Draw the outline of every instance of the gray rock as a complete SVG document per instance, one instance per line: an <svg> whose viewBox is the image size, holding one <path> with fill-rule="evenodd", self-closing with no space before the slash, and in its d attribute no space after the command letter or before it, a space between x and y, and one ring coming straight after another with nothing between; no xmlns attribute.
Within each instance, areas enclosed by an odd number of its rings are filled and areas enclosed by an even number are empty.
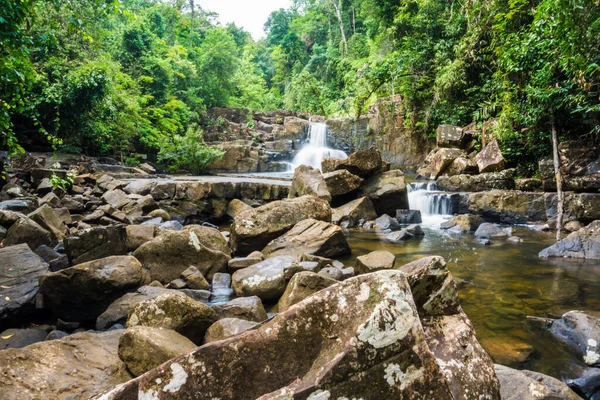
<svg viewBox="0 0 600 400"><path fill-rule="evenodd" d="M303 271L294 275L288 284L284 293L277 304L277 308L279 312L283 312L295 304L296 304L308 297L321 290L337 283L337 280L308 271Z"/></svg>
<svg viewBox="0 0 600 400"><path fill-rule="evenodd" d="M245 268L263 261L264 257L242 257L238 258L232 258L228 263L228 270L231 274L238 270Z"/></svg>
<svg viewBox="0 0 600 400"><path fill-rule="evenodd" d="M65 250L70 262L74 265L94 260L111 256L127 254L125 227L120 225L115 226L103 227L96 227L68 236L64 240Z"/></svg>
<svg viewBox="0 0 600 400"><path fill-rule="evenodd" d="M325 180L328 189L332 197L342 196L352 192L358 189L362 183L363 179L357 176L352 174L346 170L339 170L324 174L323 176Z"/></svg>
<svg viewBox="0 0 600 400"><path fill-rule="evenodd" d="M233 287L237 295L242 297L251 296L257 296L263 300L277 300L285 291L287 281L286 276L286 271L300 270L301 269L295 257L287 256L280 256L267 259L259 263L235 272L232 277Z"/></svg>
<svg viewBox="0 0 600 400"><path fill-rule="evenodd" d="M323 268L316 274L318 275L325 278L332 279L338 281L343 279L344 277L344 272L340 269L335 267L329 266Z"/></svg>
<svg viewBox="0 0 600 400"><path fill-rule="evenodd" d="M368 197L362 197L337 208L333 209L332 222L338 225L344 225L348 228L356 227L361 220L370 220L376 218L377 216L373 203Z"/></svg>
<svg viewBox="0 0 600 400"><path fill-rule="evenodd" d="M538 255L543 258L554 257L576 258L587 259L600 259L600 219L593 222L584 228L570 234L566 238L543 250Z"/></svg>
<svg viewBox="0 0 600 400"><path fill-rule="evenodd" d="M391 170L374 176L366 180L361 187L361 196L366 196L371 200L378 215L386 214L391 215L395 215L397 209L409 209L407 190L403 172L399 170Z"/></svg>
<svg viewBox="0 0 600 400"><path fill-rule="evenodd" d="M237 318L224 318L217 321L207 329L205 336L204 343L208 343L218 341L235 336L256 326L259 323Z"/></svg>
<svg viewBox="0 0 600 400"><path fill-rule="evenodd" d="M114 190L110 190L102 195L102 199L108 204L117 209L120 209L132 201L132 199L128 197L126 193L121 190L118 189Z"/></svg>
<svg viewBox="0 0 600 400"><path fill-rule="evenodd" d="M385 231L396 231L401 229L400 223L395 219L386 214L381 215L383 216L378 217L375 221L375 227L380 230Z"/></svg>
<svg viewBox="0 0 600 400"><path fill-rule="evenodd" d="M185 282L188 288L198 290L205 290L210 289L210 285L200 271L196 267L192 266L182 272L181 275L182 278Z"/></svg>
<svg viewBox="0 0 600 400"><path fill-rule="evenodd" d="M35 211L29 214L27 217L34 221L51 234L54 240L59 241L63 239L67 232L67 227L50 206L44 204Z"/></svg>
<svg viewBox="0 0 600 400"><path fill-rule="evenodd" d="M229 318L234 318L257 322L261 322L267 319L268 317L265 309L260 298L256 296L252 296L250 297L242 297L234 299L226 303L214 305L213 308L217 314L218 319Z"/></svg>
<svg viewBox="0 0 600 400"><path fill-rule="evenodd" d="M473 232L477 230L484 221L481 217L474 215L468 214L460 215L442 223L440 227L441 229L448 230L458 233L464 233Z"/></svg>
<svg viewBox="0 0 600 400"><path fill-rule="evenodd" d="M480 173L491 172L496 172L504 169L504 159L497 141L498 140L494 139L483 148L475 157L477 164Z"/></svg>
<svg viewBox="0 0 600 400"><path fill-rule="evenodd" d="M415 224L422 223L422 218L421 211L417 210L396 210L396 220L401 224Z"/></svg>
<svg viewBox="0 0 600 400"><path fill-rule="evenodd" d="M550 331L557 338L564 342L579 355L587 366L600 367L600 318L581 311L570 311L557 320L553 321Z"/></svg>
<svg viewBox="0 0 600 400"><path fill-rule="evenodd" d="M593 400L598 400L600 397L600 368L586 368L575 378L566 379L565 383L575 390L582 394L586 399Z"/></svg>
<svg viewBox="0 0 600 400"><path fill-rule="evenodd" d="M507 233L503 229L496 225L491 223L482 223L475 232L475 237L480 238L487 239L495 237L508 237Z"/></svg>
<svg viewBox="0 0 600 400"><path fill-rule="evenodd" d="M495 371L500 383L500 391L502 400L581 400L581 397L571 390L566 384L555 378L536 372L525 370L517 370L501 365L494 365Z"/></svg>
<svg viewBox="0 0 600 400"><path fill-rule="evenodd" d="M392 269L394 266L396 258L394 254L386 250L380 250L378 251L374 251L362 256L357 257L355 268L355 271L359 273L369 273L380 270L387 269Z"/></svg>
<svg viewBox="0 0 600 400"><path fill-rule="evenodd" d="M5 238L3 242L4 246L11 246L25 243L33 250L42 245L47 245L56 244L56 239L52 237L51 233L49 232L37 223L28 218L22 218L13 224L8 230Z"/></svg>
<svg viewBox="0 0 600 400"><path fill-rule="evenodd" d="M37 328L31 328L27 329L8 329L0 333L0 350L11 349L16 349L25 347L38 342L44 341L48 333L46 330Z"/></svg>
<svg viewBox="0 0 600 400"><path fill-rule="evenodd" d="M295 198L307 195L318 197L326 201L331 201L331 195L327 185L323 176L319 170L306 165L301 165L295 169L291 189L290 187L289 198Z"/></svg>

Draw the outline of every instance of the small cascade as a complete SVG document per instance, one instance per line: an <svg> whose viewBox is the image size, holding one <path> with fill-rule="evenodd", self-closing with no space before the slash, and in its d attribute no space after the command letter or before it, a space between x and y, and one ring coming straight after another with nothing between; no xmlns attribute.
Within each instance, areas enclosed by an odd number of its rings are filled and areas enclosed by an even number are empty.
<svg viewBox="0 0 600 400"><path fill-rule="evenodd" d="M347 158L347 154L343 151L330 148L327 145L327 125L324 123L310 123L309 128L309 140L294 158L290 165L291 172L300 165L307 165L320 170L321 168L321 163L324 158L330 158L343 159Z"/></svg>
<svg viewBox="0 0 600 400"><path fill-rule="evenodd" d="M451 193L439 191L435 182L416 182L408 184L408 196L410 208L421 211L422 218L424 224L433 226L440 223L449 216L454 214L458 211L459 195L455 193Z"/></svg>

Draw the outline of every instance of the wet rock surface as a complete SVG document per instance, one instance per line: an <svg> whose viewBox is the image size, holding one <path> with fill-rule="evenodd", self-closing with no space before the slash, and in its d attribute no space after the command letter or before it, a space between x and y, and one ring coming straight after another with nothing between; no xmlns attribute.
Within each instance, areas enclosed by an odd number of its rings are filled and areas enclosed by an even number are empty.
<svg viewBox="0 0 600 400"><path fill-rule="evenodd" d="M554 400L558 399L565 400L579 400L582 398L574 392L564 383L559 380L543 374L526 370L517 370L501 365L494 365L496 374L500 382L500 391L502 400Z"/></svg>
<svg viewBox="0 0 600 400"><path fill-rule="evenodd" d="M577 311L570 311L552 323L550 331L557 338L565 343L581 357L581 359L586 365L594 367L600 367L600 315L592 315L588 313ZM598 386L600 387L600 381Z"/></svg>
<svg viewBox="0 0 600 400"><path fill-rule="evenodd" d="M545 249L540 252L540 257L561 257L587 259L600 259L600 220L593 222L589 225L575 232L569 234L568 236L557 243Z"/></svg>

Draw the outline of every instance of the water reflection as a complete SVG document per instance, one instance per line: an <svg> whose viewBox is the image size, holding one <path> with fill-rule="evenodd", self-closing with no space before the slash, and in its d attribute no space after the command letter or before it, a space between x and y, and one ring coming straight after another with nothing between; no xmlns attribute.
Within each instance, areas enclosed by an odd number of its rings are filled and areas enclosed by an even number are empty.
<svg viewBox="0 0 600 400"><path fill-rule="evenodd" d="M524 227L514 228L514 234L524 239L522 243L514 243L502 238L494 239L491 245L485 246L476 241L472 235L458 235L435 229L425 227L426 234L425 238L397 244L386 242L383 234L370 231L352 230L348 232L348 239L354 253L342 261L352 266L356 257L375 250L387 249L397 256L397 266L430 255L441 255L448 261L448 267L458 282L459 294L463 307L473 323L481 343L497 362L513 367L527 368L560 378L581 363L558 342L553 339L540 320L526 317L557 318L569 310L600 310L600 264L596 261L578 261L563 259L540 260L537 255L540 250L553 243L552 235L533 232Z"/></svg>

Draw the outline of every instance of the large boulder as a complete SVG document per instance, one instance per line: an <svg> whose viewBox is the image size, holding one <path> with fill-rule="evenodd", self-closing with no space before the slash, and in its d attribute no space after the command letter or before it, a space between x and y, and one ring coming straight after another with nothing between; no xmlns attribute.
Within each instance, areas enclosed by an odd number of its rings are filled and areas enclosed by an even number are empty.
<svg viewBox="0 0 600 400"><path fill-rule="evenodd" d="M480 173L501 171L504 167L504 163L505 161L500 149L496 138L489 143L476 155L475 159Z"/></svg>
<svg viewBox="0 0 600 400"><path fill-rule="evenodd" d="M28 328L26 329L8 329L0 333L0 350L4 350L10 348L22 348L45 340L48 335L48 329L36 328Z"/></svg>
<svg viewBox="0 0 600 400"><path fill-rule="evenodd" d="M473 235L477 238L482 238L487 239L495 237L504 237L509 236L501 227L495 224L491 223L481 223Z"/></svg>
<svg viewBox="0 0 600 400"><path fill-rule="evenodd" d="M277 306L278 312L283 312L308 297L321 290L337 283L336 280L308 271L303 271L294 275L288 284L284 293L279 300Z"/></svg>
<svg viewBox="0 0 600 400"><path fill-rule="evenodd" d="M235 217L231 229L231 246L236 255L246 255L254 251L262 249L272 240L280 236L289 230L300 221L310 218L327 222L331 222L331 209L327 201L311 196L304 196L299 198L272 202L260 207L245 211Z"/></svg>
<svg viewBox="0 0 600 400"><path fill-rule="evenodd" d="M472 232L476 231L479 227L485 221L480 216L469 214L459 215L447 221L441 222L440 228L444 230L448 230L452 232L459 233L465 233Z"/></svg>
<svg viewBox="0 0 600 400"><path fill-rule="evenodd" d="M351 193L359 188L363 181L363 179L355 175L344 169L323 174L328 190L333 198Z"/></svg>
<svg viewBox="0 0 600 400"><path fill-rule="evenodd" d="M350 228L358 226L361 220L365 221L375 219L377 216L373 203L368 197L362 197L352 201L342 206L333 209L332 222L335 224L344 226Z"/></svg>
<svg viewBox="0 0 600 400"><path fill-rule="evenodd" d="M3 321L12 317L17 317L34 309L35 297L39 289L39 278L49 272L48 264L40 257L37 254L33 253L27 244L18 245L0 248L0 286L2 287L0 299L0 323Z"/></svg>
<svg viewBox="0 0 600 400"><path fill-rule="evenodd" d="M294 398L329 399L352 398L358 395L363 398L414 398L453 399L447 381L429 348L404 275L397 271L382 271L353 278L325 289L275 317L265 324L234 337L205 345L154 370L106 394L104 400L129 399L132 393L158 397L211 399L217 396L222 399L271 399ZM487 393L489 399L499 399L495 392Z"/></svg>
<svg viewBox="0 0 600 400"><path fill-rule="evenodd" d="M171 359L191 351L197 347L194 343L182 335L173 330L153 327L140 326L136 326L126 330L121 337L119 341L118 353L119 357L126 365L129 371L135 376L139 376L150 370Z"/></svg>
<svg viewBox="0 0 600 400"><path fill-rule="evenodd" d="M155 298L137 304L129 316L127 322L127 327L141 326L161 328L174 330L199 345L201 344L205 333L209 326L217 320L216 312L212 308L205 304L194 300L187 296L180 296L172 294L161 294Z"/></svg>
<svg viewBox="0 0 600 400"><path fill-rule="evenodd" d="M397 209L409 209L407 190L403 172L399 170L391 170L374 176L366 180L361 187L361 196L367 197L371 200L378 215L386 214L391 215L395 215Z"/></svg>
<svg viewBox="0 0 600 400"><path fill-rule="evenodd" d="M510 190L515 189L516 185L514 177L515 169L509 169L498 172L483 173L478 175L460 174L452 176L442 176L437 179L436 183L437 187L441 190L453 192L478 192L492 190L496 189L501 190Z"/></svg>
<svg viewBox="0 0 600 400"><path fill-rule="evenodd" d="M206 330L204 343L208 343L222 340L239 334L259 324L255 322L237 318L224 318L217 321Z"/></svg>
<svg viewBox="0 0 600 400"><path fill-rule="evenodd" d="M268 317L265 309L260 298L256 296L251 296L247 297L240 297L225 303L213 305L213 307L219 319L228 318L233 318L246 320L250 321L261 322L267 319Z"/></svg>
<svg viewBox="0 0 600 400"><path fill-rule="evenodd" d="M295 198L305 196L305 195L314 196L327 201L331 201L331 195L327 185L323 176L319 170L306 165L301 165L295 169L292 184L289 193L289 198Z"/></svg>
<svg viewBox="0 0 600 400"><path fill-rule="evenodd" d="M462 128L457 126L447 125L439 125L437 129L436 136L436 145L439 147L453 147L460 148L464 144L465 136Z"/></svg>
<svg viewBox="0 0 600 400"><path fill-rule="evenodd" d="M232 277L232 286L238 296L257 296L263 300L277 300L284 293L287 282L293 273L302 269L295 257L287 256L277 256L265 260L261 262L235 272Z"/></svg>
<svg viewBox="0 0 600 400"><path fill-rule="evenodd" d="M380 270L387 269L392 269L395 264L396 258L394 254L386 250L377 250L379 251L374 251L362 256L357 257L355 266L355 270L359 273L369 273Z"/></svg>
<svg viewBox="0 0 600 400"><path fill-rule="evenodd" d="M106 192L102 195L102 199L108 204L117 209L120 209L132 201L125 192L119 189L111 190Z"/></svg>
<svg viewBox="0 0 600 400"><path fill-rule="evenodd" d="M194 225L190 225L179 231L167 231L139 247L133 254L150 272L152 279L165 283L180 278L181 273L190 267L195 266L210 281L216 272L224 272L230 259L230 251L226 240L217 229Z"/></svg>
<svg viewBox="0 0 600 400"><path fill-rule="evenodd" d="M577 231L570 234L565 238L540 252L539 256L544 258L553 257L588 259L600 259L600 220L598 220Z"/></svg>
<svg viewBox="0 0 600 400"><path fill-rule="evenodd" d="M136 305L144 301L153 299L162 294L172 294L181 296L185 296L184 292L157 286L146 285L141 287L134 292L127 293L110 304L102 314L100 314L96 320L96 329L101 330L106 330L116 324L120 324L125 325L129 315Z"/></svg>
<svg viewBox="0 0 600 400"><path fill-rule="evenodd" d="M40 292L43 296L44 306L49 309L58 317L68 321L94 321L114 301L128 292L132 291L149 282L148 272L144 269L138 260L130 256L112 256L106 258L85 263L45 275L40 280Z"/></svg>
<svg viewBox="0 0 600 400"><path fill-rule="evenodd" d="M335 170L347 170L352 174L363 178L371 175L382 168L383 164L382 157L378 150L371 146L370 148L359 150L353 153L346 159L337 162Z"/></svg>
<svg viewBox="0 0 600 400"><path fill-rule="evenodd" d="M581 400L581 397L574 392L563 382L555 378L537 372L526 370L517 370L501 365L494 365L495 371L500 383L500 391L502 400Z"/></svg>
<svg viewBox="0 0 600 400"><path fill-rule="evenodd" d="M28 245L33 250L37 249L39 246L43 245L56 244L56 239L52 237L52 234L37 223L29 218L21 218L10 227L3 242L4 246L11 246L24 243Z"/></svg>
<svg viewBox="0 0 600 400"><path fill-rule="evenodd" d="M582 358L586 365L594 367L600 367L600 313L595 316L579 311L570 311L552 323L550 330L553 335L565 343Z"/></svg>
<svg viewBox="0 0 600 400"><path fill-rule="evenodd" d="M46 204L44 204L35 211L27 216L34 221L46 230L52 235L53 239L58 241L62 240L65 236L67 232L67 227L51 207Z"/></svg>
<svg viewBox="0 0 600 400"><path fill-rule="evenodd" d="M426 166L419 170L419 174L424 176L427 178L436 179L443 174L456 158L465 156L465 152L459 149L451 148L437 148L428 155L426 159Z"/></svg>
<svg viewBox="0 0 600 400"><path fill-rule="evenodd" d="M284 256L300 256L304 254L310 254L323 257L334 257L351 253L350 247L341 228L340 227L330 223L313 219L307 219L298 223L288 232L276 239L270 242L262 251L265 257Z"/></svg>
<svg viewBox="0 0 600 400"><path fill-rule="evenodd" d="M53 340L37 343L21 349L8 349L0 352L0 392L3 399L9 400L32 399L88 399L132 378L125 365L119 358L117 352L119 340L123 330L113 330L105 333L78 333L59 340Z"/></svg>
<svg viewBox="0 0 600 400"><path fill-rule="evenodd" d="M491 220L509 224L539 223L547 221L546 205L543 193L521 192L515 191L491 190L482 192L473 193L469 193L461 197L461 212L474 214L482 216L487 220Z"/></svg>
<svg viewBox="0 0 600 400"><path fill-rule="evenodd" d="M72 265L78 264L106 257L127 254L125 226L120 225L115 226L101 227L91 228L73 235L68 236L64 238L65 251Z"/></svg>

